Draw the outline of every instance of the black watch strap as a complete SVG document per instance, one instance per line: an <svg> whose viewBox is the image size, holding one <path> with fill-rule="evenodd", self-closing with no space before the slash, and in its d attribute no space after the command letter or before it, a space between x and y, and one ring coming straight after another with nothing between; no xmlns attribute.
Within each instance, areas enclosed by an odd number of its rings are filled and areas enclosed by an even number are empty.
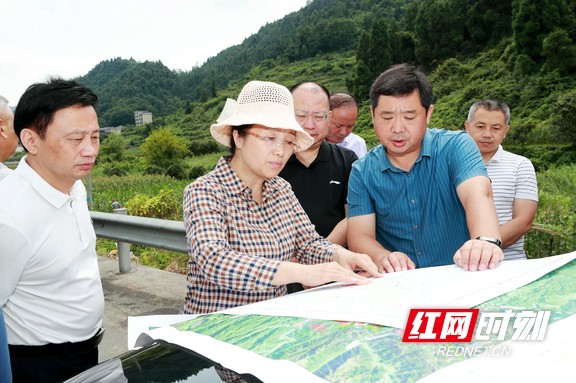
<svg viewBox="0 0 576 383"><path fill-rule="evenodd" d="M502 243L503 242L499 239L494 237L483 236L479 236L475 239L478 240L480 240L492 243L496 245L502 249L503 248Z"/></svg>

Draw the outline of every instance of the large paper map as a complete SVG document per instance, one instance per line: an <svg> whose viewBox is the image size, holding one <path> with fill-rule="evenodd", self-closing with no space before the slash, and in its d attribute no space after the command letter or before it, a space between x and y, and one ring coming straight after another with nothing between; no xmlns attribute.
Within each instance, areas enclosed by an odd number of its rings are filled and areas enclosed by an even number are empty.
<svg viewBox="0 0 576 383"><path fill-rule="evenodd" d="M435 372L469 358L465 355L450 358L438 356L438 344L402 343L403 331L397 328L360 322L345 322L287 316L213 314L198 317L160 329L146 332L153 338L164 339L194 350L230 368L254 374L266 382L291 382L295 381L318 382L396 382L417 381ZM574 253L547 259L548 263L537 260L530 261L539 268L556 261L559 268L524 286L476 305L483 312L500 312L507 309L520 310L552 310L547 340L538 344L539 355L549 349L548 342L553 345L554 353L550 356L564 356L558 363L563 363L558 368L571 368L574 353L571 347L560 349L558 345L573 344L576 340L576 332L566 334L555 330L560 322L568 318L573 324L576 313L576 260L559 267L574 258ZM501 343L491 336L490 340L474 341L465 345L489 349ZM527 343L513 342L513 354L524 355L520 352ZM511 358L508 363L501 363L499 368L505 368L515 361ZM487 369L493 368L490 359L485 359ZM519 362L527 373L530 366L524 366L524 359ZM437 283L446 285L451 281L439 279ZM471 368L463 371L477 371L478 365ZM534 363L535 368L547 368ZM435 301L428 304L438 306ZM499 381L491 377L490 382ZM443 381L441 374L437 381Z"/></svg>
<svg viewBox="0 0 576 383"><path fill-rule="evenodd" d="M420 269L388 274L381 278L374 279L371 284L359 286L330 285L274 299L234 308L221 312L231 314L252 314L282 316L294 316L319 319L365 322L401 328L405 327L408 311L412 308L469 308L525 285L576 258L576 252L540 259L510 261L501 263L496 269L479 272L468 272L454 265Z"/></svg>

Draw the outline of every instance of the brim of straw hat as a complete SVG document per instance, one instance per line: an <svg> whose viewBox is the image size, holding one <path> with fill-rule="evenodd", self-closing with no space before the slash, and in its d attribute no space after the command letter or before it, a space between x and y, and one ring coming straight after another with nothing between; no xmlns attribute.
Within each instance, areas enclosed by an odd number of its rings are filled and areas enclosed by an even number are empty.
<svg viewBox="0 0 576 383"><path fill-rule="evenodd" d="M313 144L314 140L308 133L304 131L295 119L293 105L288 106L280 103L270 102L261 102L242 104L231 99L227 99L225 106L217 122L211 126L210 131L216 141L225 146L230 147L232 126L251 125L256 124L264 126L271 129L285 129L294 131L295 135L295 142L303 151Z"/></svg>

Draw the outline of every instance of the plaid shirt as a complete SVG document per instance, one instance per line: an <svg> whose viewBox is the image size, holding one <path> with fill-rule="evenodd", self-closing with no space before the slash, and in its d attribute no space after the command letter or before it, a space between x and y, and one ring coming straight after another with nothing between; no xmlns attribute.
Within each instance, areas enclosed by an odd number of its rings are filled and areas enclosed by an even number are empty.
<svg viewBox="0 0 576 383"><path fill-rule="evenodd" d="M337 247L318 234L292 191L289 183L280 177L275 177L264 182L261 205L252 198L252 190L246 186L229 165L230 157L222 157L214 170L187 186L184 193L184 221L189 252L187 283L188 290L184 309L185 313L208 313L286 295L286 285L273 286L272 282L281 261L289 261L295 257L303 264L314 264L332 261L332 254Z"/></svg>

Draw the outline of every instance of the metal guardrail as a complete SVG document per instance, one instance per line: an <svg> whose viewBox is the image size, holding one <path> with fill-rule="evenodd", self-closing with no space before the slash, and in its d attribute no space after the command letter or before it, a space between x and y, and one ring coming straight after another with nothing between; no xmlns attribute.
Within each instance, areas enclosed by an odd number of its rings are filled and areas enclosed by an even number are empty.
<svg viewBox="0 0 576 383"><path fill-rule="evenodd" d="M126 209L115 209L115 214L91 211L90 213L95 231L97 237L110 239L118 241L119 267L121 273L130 272L130 255L129 244L132 243L183 253L187 253L187 246L184 223L181 221L175 221L160 219L126 215Z"/></svg>
<svg viewBox="0 0 576 383"><path fill-rule="evenodd" d="M557 237L562 237L562 233L557 230L550 225L546 225L535 223L533 223L531 229L532 230L537 232L542 233L548 236L548 241L547 256L553 255L553 251L554 239Z"/></svg>
<svg viewBox="0 0 576 383"><path fill-rule="evenodd" d="M91 211L90 213L95 231L97 237L110 239L118 241L119 268L121 273L130 272L130 253L129 244L133 243L187 254L187 246L185 228L183 222L152 218L126 215L126 208L115 209L115 214ZM534 224L532 230L538 231L550 236L549 251L552 247L553 237L562 234L542 225Z"/></svg>
<svg viewBox="0 0 576 383"><path fill-rule="evenodd" d="M535 223L533 223L531 229L535 231L541 232L549 235L556 236L560 236L563 234L560 232L550 227L550 225L546 225Z"/></svg>

